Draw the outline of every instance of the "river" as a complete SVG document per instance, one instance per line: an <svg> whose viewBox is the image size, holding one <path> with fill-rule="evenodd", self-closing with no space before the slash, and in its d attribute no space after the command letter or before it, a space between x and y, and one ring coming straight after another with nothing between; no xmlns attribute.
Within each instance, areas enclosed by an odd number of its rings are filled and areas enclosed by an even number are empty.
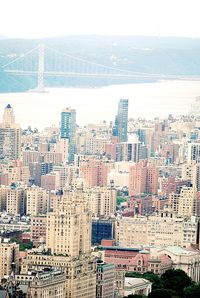
<svg viewBox="0 0 200 298"><path fill-rule="evenodd" d="M60 115L62 109L69 106L75 108L77 112L77 124L82 125L90 123L97 123L104 120L109 121L113 121L117 110L117 105L120 98L129 98L129 117L143 117L150 119L157 117L166 117L170 113L174 115L186 114L196 96L200 96L200 82L196 81L160 81L162 82L153 83L122 85L115 85L99 88L51 88L46 90L49 92L43 93L26 92L24 93L0 93L0 119L2 116L4 108L9 102L14 109L16 120L24 128L29 125L41 129L52 124L59 125Z"/></svg>

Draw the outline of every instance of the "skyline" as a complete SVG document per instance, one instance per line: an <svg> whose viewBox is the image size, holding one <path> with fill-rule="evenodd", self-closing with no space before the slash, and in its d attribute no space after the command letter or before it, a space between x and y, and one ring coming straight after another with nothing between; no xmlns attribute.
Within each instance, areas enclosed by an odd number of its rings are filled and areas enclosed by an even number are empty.
<svg viewBox="0 0 200 298"><path fill-rule="evenodd" d="M1 4L1 9L2 13L0 21L0 35L11 38L40 38L61 36L68 35L87 35L91 34L98 35L133 35L156 36L160 37L165 36L190 37L192 38L196 37L200 38L200 22L198 14L200 4L198 0L174 0L150 0L121 0L117 1L112 0L108 1L86 0L83 2L79 0L69 1L59 0L50 2L46 0L40 2L39 0L31 1L20 0L14 2L9 0Z"/></svg>
<svg viewBox="0 0 200 298"><path fill-rule="evenodd" d="M49 298L126 298L130 297L147 298L167 297L188 298L200 297L200 76L200 17L200 0L28 0L6 0L1 4L0 33L0 260L0 297Z"/></svg>

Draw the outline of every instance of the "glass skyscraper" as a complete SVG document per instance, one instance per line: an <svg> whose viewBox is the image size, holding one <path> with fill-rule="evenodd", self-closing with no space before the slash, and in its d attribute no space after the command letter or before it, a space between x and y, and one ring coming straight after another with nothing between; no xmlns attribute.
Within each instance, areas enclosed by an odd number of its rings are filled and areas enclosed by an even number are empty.
<svg viewBox="0 0 200 298"><path fill-rule="evenodd" d="M68 160L69 162L73 162L74 158L74 154L76 153L76 111L75 109L67 108L61 112L61 126L60 131L61 139L68 139Z"/></svg>
<svg viewBox="0 0 200 298"><path fill-rule="evenodd" d="M127 140L128 119L128 99L120 99L119 103L118 104L118 112L115 119L115 125L113 129L113 136L117 136L119 138L119 142L126 142Z"/></svg>

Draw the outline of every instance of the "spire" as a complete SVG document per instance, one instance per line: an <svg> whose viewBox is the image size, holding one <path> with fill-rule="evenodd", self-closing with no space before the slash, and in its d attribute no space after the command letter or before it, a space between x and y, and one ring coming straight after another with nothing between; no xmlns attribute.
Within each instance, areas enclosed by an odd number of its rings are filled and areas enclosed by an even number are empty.
<svg viewBox="0 0 200 298"><path fill-rule="evenodd" d="M13 109L9 103L5 108L4 111L3 118L3 122L5 125L9 125L9 126L13 124L15 124L15 118L14 114Z"/></svg>

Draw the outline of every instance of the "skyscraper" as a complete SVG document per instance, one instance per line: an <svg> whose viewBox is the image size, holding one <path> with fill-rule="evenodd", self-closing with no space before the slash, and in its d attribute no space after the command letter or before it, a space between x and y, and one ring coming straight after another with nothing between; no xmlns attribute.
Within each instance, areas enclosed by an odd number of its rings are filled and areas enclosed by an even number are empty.
<svg viewBox="0 0 200 298"><path fill-rule="evenodd" d="M113 131L113 136L118 136L119 140L119 142L125 142L127 141L127 137L128 119L128 99L120 99L119 103L118 104L118 112L115 119L115 125Z"/></svg>
<svg viewBox="0 0 200 298"><path fill-rule="evenodd" d="M51 251L52 257L55 262L56 267L65 267L67 275L66 284L66 291L67 293L65 297L69 297L74 298L79 297L92 298L96 297L96 277L95 273L96 269L96 262L91 253L91 227L92 215L84 196L83 185L79 183L76 188L72 188L64 189L64 194L57 209L55 211L47 213L47 223L46 246ZM60 256L63 256L63 260L61 264L58 263L61 258Z"/></svg>
<svg viewBox="0 0 200 298"><path fill-rule="evenodd" d="M0 125L0 159L15 160L19 158L20 154L21 136L21 132L20 127L19 125L15 123L15 120L14 113L12 108L9 103L5 108L3 116L3 121Z"/></svg>
<svg viewBox="0 0 200 298"><path fill-rule="evenodd" d="M4 110L3 119L3 123L6 125L10 125L15 124L15 118L14 114L13 109L9 103Z"/></svg>
<svg viewBox="0 0 200 298"><path fill-rule="evenodd" d="M61 126L60 131L61 139L65 139L68 140L69 144L68 149L68 161L71 162L74 160L74 155L76 152L76 144L75 140L76 130L76 110L68 107L61 112Z"/></svg>

